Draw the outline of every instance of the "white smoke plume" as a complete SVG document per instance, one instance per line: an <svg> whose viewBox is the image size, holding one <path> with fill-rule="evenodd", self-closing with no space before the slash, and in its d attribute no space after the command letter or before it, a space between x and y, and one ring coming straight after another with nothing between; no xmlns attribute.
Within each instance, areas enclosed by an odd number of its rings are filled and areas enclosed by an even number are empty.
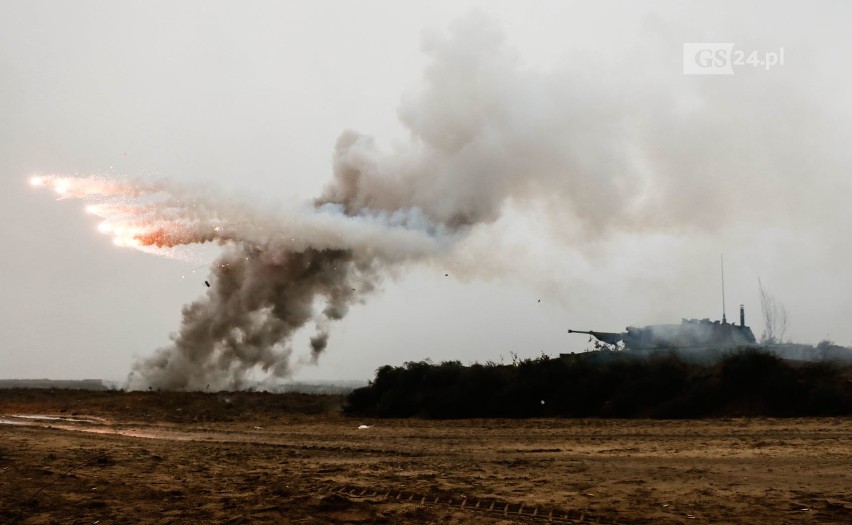
<svg viewBox="0 0 852 525"><path fill-rule="evenodd" d="M775 172L793 165L782 152L796 151L797 136L770 126L757 143L753 137L719 135L716 126L721 116L701 111L702 93L668 94L663 82L638 78L631 90L635 111L629 111L618 91L600 87L573 71L540 72L525 67L506 46L500 31L477 14L453 24L448 33L424 39L424 50L430 57L422 88L404 99L398 113L410 136L406 142L385 149L370 137L350 130L341 133L333 154L333 179L315 202L276 213L261 213L250 206L169 183L102 177L43 176L32 183L52 188L62 197L90 200L87 211L104 219L99 230L113 236L117 245L168 255L173 248L211 242L222 246L221 256L211 265L211 286L205 296L184 307L181 328L168 346L137 362L131 375L131 387L193 390L245 388L257 370L274 379L291 375L292 336L303 327L314 324L318 332L309 342L315 360L328 344L330 322L344 318L350 306L362 300L388 271L403 264L447 256L474 228L497 221L508 206L542 208L577 240L616 231L704 228L729 220L746 201L730 190L749 171L751 184L770 187Z"/></svg>

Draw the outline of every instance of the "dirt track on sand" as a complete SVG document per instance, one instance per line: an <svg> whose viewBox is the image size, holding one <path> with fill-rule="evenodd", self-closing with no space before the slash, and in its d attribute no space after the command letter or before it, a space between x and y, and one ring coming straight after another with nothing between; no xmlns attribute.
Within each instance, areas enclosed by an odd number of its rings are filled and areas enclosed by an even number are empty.
<svg viewBox="0 0 852 525"><path fill-rule="evenodd" d="M338 414L336 397L318 409L281 408L281 403L253 403L250 411L217 409L232 398L213 394L182 403L181 394L116 395L73 401L73 413L53 399L0 395L0 523L632 523L852 523L852 419L652 421L646 420L480 420L447 421L355 419ZM15 417L36 414L65 419L38 419ZM167 404L151 396L174 396ZM179 417L165 417L174 409Z"/></svg>

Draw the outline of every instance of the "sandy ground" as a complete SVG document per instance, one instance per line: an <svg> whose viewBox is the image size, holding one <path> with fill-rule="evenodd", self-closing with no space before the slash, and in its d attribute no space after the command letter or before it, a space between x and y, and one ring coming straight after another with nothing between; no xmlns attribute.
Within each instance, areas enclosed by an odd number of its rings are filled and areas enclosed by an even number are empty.
<svg viewBox="0 0 852 525"><path fill-rule="evenodd" d="M0 398L0 523L680 523L852 523L852 419L651 421L647 420L366 420L342 416L333 404L316 413L256 408L221 421L191 403L173 422L155 418L136 402L93 405L90 413L78 402L73 415L55 403L4 401ZM21 415L48 415L62 419L32 419ZM222 397L210 394L210 403L221 403Z"/></svg>

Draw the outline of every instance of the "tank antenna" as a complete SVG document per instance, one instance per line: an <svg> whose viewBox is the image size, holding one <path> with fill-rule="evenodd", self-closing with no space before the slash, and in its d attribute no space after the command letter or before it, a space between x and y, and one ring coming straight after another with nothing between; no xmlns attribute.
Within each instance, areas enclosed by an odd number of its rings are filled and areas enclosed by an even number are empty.
<svg viewBox="0 0 852 525"><path fill-rule="evenodd" d="M724 266L724 258L723 254L720 254L721 272L722 296L722 307L723 311L722 320L722 324L726 324L725 296L725 289Z"/></svg>

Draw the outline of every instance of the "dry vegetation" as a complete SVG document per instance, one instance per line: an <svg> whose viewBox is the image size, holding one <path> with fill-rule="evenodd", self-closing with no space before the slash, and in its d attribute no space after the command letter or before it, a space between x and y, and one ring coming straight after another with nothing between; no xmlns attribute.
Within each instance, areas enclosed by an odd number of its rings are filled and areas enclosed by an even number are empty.
<svg viewBox="0 0 852 525"><path fill-rule="evenodd" d="M852 451L850 447L850 418L791 419L712 419L699 421L560 419L426 421L422 419L362 420L340 414L341 397L258 394L199 394L0 390L0 411L4 420L22 424L0 424L0 522L5 523L512 523L557 522L646 523L738 522L761 523L848 523L852 517ZM11 415L48 414L75 420L25 420Z"/></svg>

